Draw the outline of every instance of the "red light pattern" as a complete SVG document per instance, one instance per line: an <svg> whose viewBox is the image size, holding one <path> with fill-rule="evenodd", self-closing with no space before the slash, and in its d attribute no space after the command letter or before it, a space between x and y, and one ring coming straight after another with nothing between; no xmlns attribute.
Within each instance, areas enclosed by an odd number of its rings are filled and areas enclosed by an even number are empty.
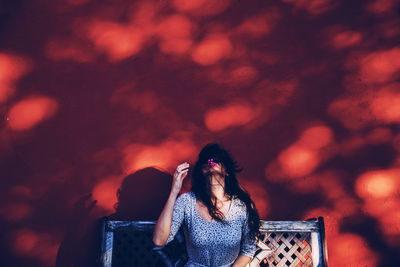
<svg viewBox="0 0 400 267"><path fill-rule="evenodd" d="M400 25L396 0L346 1L317 0L243 1L219 0L128 1L118 0L114 2L81 0L45 1L23 1L18 5L4 5L5 36L0 47L0 109L5 115L0 126L3 196L0 214L6 234L6 264L16 267L35 260L42 266L53 266L60 243L70 242L71 236L63 237L65 224L113 213L118 199L118 190L127 175L150 166L171 173L183 160L193 164L200 148L207 142L219 142L229 147L245 171L239 175L241 183L251 194L263 219L296 220L319 216L325 216L330 267L368 266L372 267L389 266L394 255L387 252L400 249L400 136L398 126L400 119L400 49L398 42ZM68 216L74 199L89 192L86 201L97 200L90 216ZM147 194L160 194L161 188ZM87 235L82 227L77 234Z"/></svg>
<svg viewBox="0 0 400 267"><path fill-rule="evenodd" d="M53 116L58 108L58 103L54 100L50 98L42 96L32 96L20 101L13 106L10 110L8 116L8 125L11 129L16 130L27 130L32 128L44 120L46 120Z"/></svg>
<svg viewBox="0 0 400 267"><path fill-rule="evenodd" d="M7 100L14 94L15 86L15 82L23 76L30 68L30 64L24 59L22 57L6 53L0 53L0 104Z"/></svg>

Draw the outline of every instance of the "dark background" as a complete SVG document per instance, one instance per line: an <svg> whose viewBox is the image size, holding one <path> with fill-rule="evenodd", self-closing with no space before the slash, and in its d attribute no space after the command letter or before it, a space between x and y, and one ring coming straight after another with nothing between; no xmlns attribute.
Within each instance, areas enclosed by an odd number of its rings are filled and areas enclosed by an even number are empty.
<svg viewBox="0 0 400 267"><path fill-rule="evenodd" d="M199 151L207 142L217 142L229 149L244 169L238 178L255 201L263 220L299 220L322 215L326 219L330 267L361 266L376 267L399 266L400 232L400 135L399 131L400 113L400 37L399 2L395 0L346 1L342 0L178 0L138 1L116 0L10 0L0 2L0 108L2 115L0 135L1 178L0 225L2 230L0 262L2 266L54 266L60 243L84 252L87 244L78 241L94 228L91 224L96 218L113 213L119 219L156 220L170 188L171 176L153 169L127 176L143 168L152 166L169 174L182 161L194 162ZM115 212L118 187L126 180L125 201ZM67 249L67 257L73 262L83 261Z"/></svg>

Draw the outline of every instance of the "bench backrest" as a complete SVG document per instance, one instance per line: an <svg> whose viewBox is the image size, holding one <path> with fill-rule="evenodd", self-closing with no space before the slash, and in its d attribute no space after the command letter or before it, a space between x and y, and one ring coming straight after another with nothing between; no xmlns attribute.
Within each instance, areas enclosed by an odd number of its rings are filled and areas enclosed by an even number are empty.
<svg viewBox="0 0 400 267"><path fill-rule="evenodd" d="M296 266L309 267L327 267L327 250L325 236L324 221L321 216L317 219L312 219L305 221L261 221L260 231L262 235L258 242L258 249L252 261L248 265L248 267L262 266L285 267L292 267ZM155 247L152 242L152 235L155 222L143 221L112 221L105 218L103 225L102 248L101 255L102 267L131 266L183 266L187 259L184 237L182 230L177 234L174 241L163 247Z"/></svg>

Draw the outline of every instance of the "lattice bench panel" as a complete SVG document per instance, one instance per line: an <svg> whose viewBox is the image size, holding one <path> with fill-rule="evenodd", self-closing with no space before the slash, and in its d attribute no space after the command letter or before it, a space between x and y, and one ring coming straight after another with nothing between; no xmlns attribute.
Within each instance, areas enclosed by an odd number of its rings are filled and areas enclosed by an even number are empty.
<svg viewBox="0 0 400 267"><path fill-rule="evenodd" d="M251 267L313 267L327 267L327 257L325 237L324 222L322 216L317 219L311 219L307 221L261 221L261 226L260 231L262 235L257 243L258 249L252 261L246 266Z"/></svg>
<svg viewBox="0 0 400 267"><path fill-rule="evenodd" d="M317 219L306 221L261 221L260 231L262 235L258 242L258 249L253 259L246 267L327 267L327 257L325 240L324 236L325 232L324 228L323 217ZM155 266L179 267L184 265L187 260L184 237L183 233L179 231L175 238L169 245L162 247L155 247L151 241L154 228L155 222L110 221L105 220L103 226L102 255L101 263L103 267L144 266L148 267Z"/></svg>
<svg viewBox="0 0 400 267"><path fill-rule="evenodd" d="M113 266L127 267L136 266L155 266L159 260L158 254L152 250L153 246L151 239L151 232L127 231L127 229L120 229L114 232L114 236L112 262Z"/></svg>
<svg viewBox="0 0 400 267"><path fill-rule="evenodd" d="M109 221L105 218L103 225L103 229L101 266L125 267L159 267L170 266L167 262L180 262L186 260L186 249L183 244L184 240L183 233L179 231L176 237L169 245L164 248L162 252L154 250L154 245L152 241L152 236L155 222L115 221Z"/></svg>
<svg viewBox="0 0 400 267"><path fill-rule="evenodd" d="M306 267L311 267L313 266L312 262L310 240L310 233L305 232L303 233L271 232L273 233L266 233L261 236L258 246L261 247L267 248L267 250L271 249L270 253L267 253L267 255L258 265L262 267L266 266L271 267L295 267L299 266ZM260 248L259 254L262 250Z"/></svg>

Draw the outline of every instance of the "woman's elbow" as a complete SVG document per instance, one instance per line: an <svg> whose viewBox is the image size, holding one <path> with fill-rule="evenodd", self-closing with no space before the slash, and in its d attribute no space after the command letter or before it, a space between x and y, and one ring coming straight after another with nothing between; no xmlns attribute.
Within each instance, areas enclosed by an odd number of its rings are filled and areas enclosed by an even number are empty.
<svg viewBox="0 0 400 267"><path fill-rule="evenodd" d="M164 246L166 243L166 241L163 241L158 238L154 236L153 235L152 241L155 246Z"/></svg>

